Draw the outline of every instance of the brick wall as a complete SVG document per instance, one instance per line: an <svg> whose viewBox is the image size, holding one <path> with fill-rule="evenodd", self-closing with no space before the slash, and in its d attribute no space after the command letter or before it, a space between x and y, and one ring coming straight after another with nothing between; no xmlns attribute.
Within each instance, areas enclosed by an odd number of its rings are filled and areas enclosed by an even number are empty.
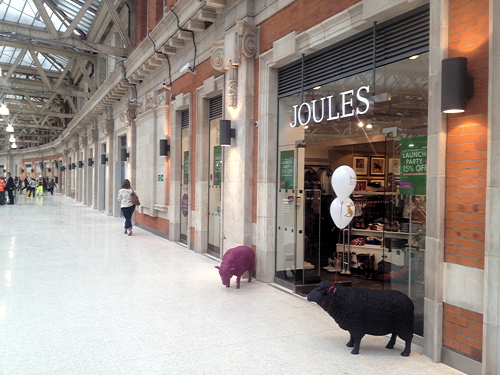
<svg viewBox="0 0 500 375"><path fill-rule="evenodd" d="M272 48L272 43L293 31L302 32L361 1L362 0L320 0L312 2L305 0L297 0L281 11L260 24L260 54Z"/></svg>
<svg viewBox="0 0 500 375"><path fill-rule="evenodd" d="M449 57L461 56L467 57L469 74L474 77L474 97L468 101L466 113L448 116L448 125L446 207L446 232L445 261L473 267L484 268L484 242L486 190L487 138L488 26L488 0L450 0L450 18Z"/></svg>
<svg viewBox="0 0 500 375"><path fill-rule="evenodd" d="M149 0L148 3L148 31L153 30L154 28L163 17L163 0Z"/></svg>
<svg viewBox="0 0 500 375"><path fill-rule="evenodd" d="M137 46L143 41L147 34L147 3L143 1L136 2L136 15L135 36L135 40Z"/></svg>
<svg viewBox="0 0 500 375"><path fill-rule="evenodd" d="M482 358L483 322L483 318L482 314L477 313L446 304L444 305L443 328L443 343L447 348L480 362Z"/></svg>
<svg viewBox="0 0 500 375"><path fill-rule="evenodd" d="M136 211L135 217L135 221L140 224L147 227L168 235L169 233L169 220L161 218L147 216L149 215L142 214Z"/></svg>
<svg viewBox="0 0 500 375"><path fill-rule="evenodd" d="M484 269L487 156L487 116L488 66L489 0L450 0L449 57L467 56L469 75L474 78L474 96L467 104L467 110L461 114L448 115L447 161L446 166L445 258L446 262ZM482 315L450 305L444 305L444 316L443 346L477 361L481 361L482 353Z"/></svg>

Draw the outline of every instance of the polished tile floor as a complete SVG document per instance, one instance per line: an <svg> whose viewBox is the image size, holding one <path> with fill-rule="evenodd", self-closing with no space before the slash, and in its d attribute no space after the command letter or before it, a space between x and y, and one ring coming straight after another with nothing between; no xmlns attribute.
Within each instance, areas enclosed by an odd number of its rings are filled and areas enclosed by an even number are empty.
<svg viewBox="0 0 500 375"><path fill-rule="evenodd" d="M131 237L123 235L123 220L111 217L81 204L68 197L58 194L34 198L19 197L18 204L0 207L0 375L57 375L242 374L430 374L460 374L445 365L433 363L415 349L409 358L400 357L402 345L393 350L384 349L387 338L368 336L363 339L360 356L353 356L345 345L349 338L323 310L302 298L260 282L242 283L241 289L223 287L215 267L218 262L138 228Z"/></svg>

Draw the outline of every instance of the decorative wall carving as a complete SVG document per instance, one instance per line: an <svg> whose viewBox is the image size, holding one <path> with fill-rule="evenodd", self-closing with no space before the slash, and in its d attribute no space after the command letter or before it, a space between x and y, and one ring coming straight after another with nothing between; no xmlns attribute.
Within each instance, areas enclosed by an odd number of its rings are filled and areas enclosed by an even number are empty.
<svg viewBox="0 0 500 375"><path fill-rule="evenodd" d="M167 106L168 104L168 91L162 91L164 92L159 92L156 98L156 106L158 107Z"/></svg>
<svg viewBox="0 0 500 375"><path fill-rule="evenodd" d="M95 128L91 128L88 133L88 137L90 142L93 143L97 142L99 137L99 129Z"/></svg>
<svg viewBox="0 0 500 375"><path fill-rule="evenodd" d="M225 39L212 43L211 60L212 67L217 70L222 71L228 70L228 80L227 101L228 107L237 108L238 74L238 67L244 57L249 58L253 58L257 51L257 28L245 21L241 20L236 22L236 26L233 34L228 34Z"/></svg>
<svg viewBox="0 0 500 375"><path fill-rule="evenodd" d="M100 128L103 133L107 136L111 135L113 133L114 127L114 122L111 120L105 120L100 123Z"/></svg>
<svg viewBox="0 0 500 375"><path fill-rule="evenodd" d="M225 53L224 42L225 41L222 40L215 42L212 43L211 59L211 63L213 68L222 72L225 70Z"/></svg>
<svg viewBox="0 0 500 375"><path fill-rule="evenodd" d="M72 144L72 151L77 152L79 148L79 143L78 136L76 136L76 137Z"/></svg>
<svg viewBox="0 0 500 375"><path fill-rule="evenodd" d="M237 41L236 45L237 55L241 61L242 55L248 58L253 58L257 50L257 44L256 40L257 32L257 28L254 26L243 20L236 21L236 33Z"/></svg>
<svg viewBox="0 0 500 375"><path fill-rule="evenodd" d="M87 139L87 134L85 132L81 132L83 133L79 135L79 141L80 149L84 149L87 145L88 137Z"/></svg>

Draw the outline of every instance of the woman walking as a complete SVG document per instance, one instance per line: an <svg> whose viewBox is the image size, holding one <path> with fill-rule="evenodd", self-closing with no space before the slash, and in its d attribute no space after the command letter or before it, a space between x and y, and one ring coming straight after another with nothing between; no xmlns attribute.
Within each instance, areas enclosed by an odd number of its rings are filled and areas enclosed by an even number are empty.
<svg viewBox="0 0 500 375"><path fill-rule="evenodd" d="M123 215L125 219L124 234L132 235L132 223L131 219L135 209L135 205L131 202L131 193L135 192L131 187L129 179L125 179L122 184L122 188L119 190L117 199L121 204L121 208Z"/></svg>

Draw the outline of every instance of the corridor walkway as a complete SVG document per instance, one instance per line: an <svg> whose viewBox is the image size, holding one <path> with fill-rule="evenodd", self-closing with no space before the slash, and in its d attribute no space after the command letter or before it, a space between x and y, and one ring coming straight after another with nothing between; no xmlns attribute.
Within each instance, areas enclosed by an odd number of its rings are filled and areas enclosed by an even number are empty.
<svg viewBox="0 0 500 375"><path fill-rule="evenodd" d="M345 345L349 338L323 310L302 298L257 281L250 284L243 282L240 290L236 290L233 277L231 289L224 287L215 268L218 262L138 228L131 237L123 235L123 220L111 217L76 202L71 198L58 194L34 198L20 197L18 204L0 207L0 375L83 375L260 374L399 374L461 374L447 366L433 363L415 349L409 358L400 357L402 346L398 344L394 350L385 350L386 338L367 336L362 343L360 355L354 357Z"/></svg>

